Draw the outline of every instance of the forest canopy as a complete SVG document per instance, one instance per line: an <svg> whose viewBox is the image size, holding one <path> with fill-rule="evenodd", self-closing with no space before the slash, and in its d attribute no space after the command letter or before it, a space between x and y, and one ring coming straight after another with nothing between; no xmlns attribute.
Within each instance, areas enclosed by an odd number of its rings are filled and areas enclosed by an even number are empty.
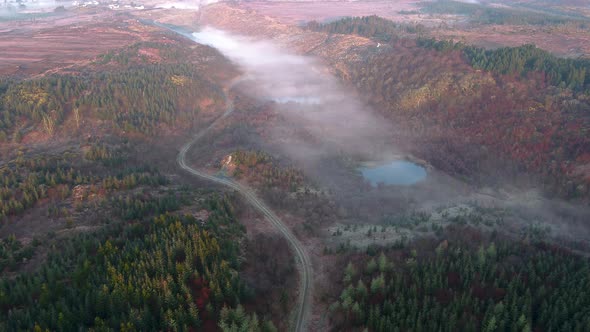
<svg viewBox="0 0 590 332"><path fill-rule="evenodd" d="M332 320L342 329L346 326L356 326L374 331L581 331L590 330L590 317L586 314L590 308L590 297L588 291L590 284L590 266L587 260L566 252L542 245L530 247L518 243L494 242L474 248L464 243L442 241L430 255L425 249L420 256L415 249L408 248L402 252L381 253L372 257L359 257L349 262L342 274L343 287L338 299L330 307Z"/></svg>
<svg viewBox="0 0 590 332"><path fill-rule="evenodd" d="M570 59L557 57L546 51L538 48L533 45L525 45L517 47L506 47L488 50L481 48L450 40L440 40L419 36L416 40L417 46L444 52L454 50L461 51L467 62L476 69L481 69L501 74L525 75L533 71L545 73L549 82L553 85L564 88L568 88L578 91L587 91L590 87L590 59ZM307 25L308 29L330 33L349 34L356 34L385 42L395 41L403 37L408 33L422 33L423 27L418 26L414 27L402 25L377 16L368 16L366 17L350 17L324 24L312 22Z"/></svg>
<svg viewBox="0 0 590 332"><path fill-rule="evenodd" d="M531 72L543 72L551 84L563 88L568 88L577 91L583 90L587 92L590 87L590 60L584 59L572 59L560 58L531 44L515 47L506 47L490 50L467 45L446 40L440 41L433 39L419 38L416 43L422 47L434 49L438 51L461 50L469 64L477 69L481 69L500 74L506 74L524 76Z"/></svg>
<svg viewBox="0 0 590 332"><path fill-rule="evenodd" d="M228 330L245 327L253 331L275 331L273 324L248 313L239 304L253 296L252 292L239 277L239 242L245 229L235 220L232 207L227 198L209 198L207 206L211 213L205 225L190 215L181 217L165 214L141 221L114 224L95 233L82 234L68 239L50 252L47 260L36 273L22 274L13 279L7 278L0 279L0 330L77 330L82 329L140 331L199 329L211 324L221 326Z"/></svg>

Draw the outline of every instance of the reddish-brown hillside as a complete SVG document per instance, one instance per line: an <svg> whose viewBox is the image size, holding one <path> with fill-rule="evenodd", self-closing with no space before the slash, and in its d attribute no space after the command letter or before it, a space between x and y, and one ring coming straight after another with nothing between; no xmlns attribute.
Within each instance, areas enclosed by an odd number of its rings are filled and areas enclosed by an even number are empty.
<svg viewBox="0 0 590 332"><path fill-rule="evenodd" d="M413 152L430 161L436 166L450 173L466 175L484 174L513 175L515 171L526 171L541 175L547 187L565 197L588 196L590 182L588 150L590 152L588 97L552 87L547 84L543 73L535 73L526 78L519 78L506 75L496 75L471 68L459 52L442 53L417 47L413 40L404 40L378 49L375 42L358 36L332 35L305 31L296 27L286 26L273 19L240 8L220 4L208 7L203 17L207 23L227 30L264 38L270 38L296 51L320 57L347 83L363 92L375 109L389 118L401 128L398 141L391 144L403 144ZM515 169L505 170L505 164L516 165Z"/></svg>

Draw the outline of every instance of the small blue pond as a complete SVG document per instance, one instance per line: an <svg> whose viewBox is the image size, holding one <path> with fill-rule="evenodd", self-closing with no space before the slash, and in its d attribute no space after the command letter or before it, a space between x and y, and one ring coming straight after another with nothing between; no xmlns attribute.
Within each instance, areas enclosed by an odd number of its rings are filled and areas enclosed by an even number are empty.
<svg viewBox="0 0 590 332"><path fill-rule="evenodd" d="M425 168L412 162L401 160L397 160L387 163L374 166L361 167L359 169L365 179L369 180L372 186L376 186L380 183L387 185L412 185L426 178L427 173Z"/></svg>

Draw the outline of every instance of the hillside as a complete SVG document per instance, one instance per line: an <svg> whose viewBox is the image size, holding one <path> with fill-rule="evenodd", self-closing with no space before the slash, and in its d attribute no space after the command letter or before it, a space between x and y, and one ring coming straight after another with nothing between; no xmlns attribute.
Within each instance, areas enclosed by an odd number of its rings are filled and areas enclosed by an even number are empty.
<svg viewBox="0 0 590 332"><path fill-rule="evenodd" d="M260 37L270 38L298 51L321 58L345 82L363 92L375 110L389 118L399 129L396 144L400 144L433 163L437 167L453 174L472 176L482 172L493 177L518 174L518 170L525 170L540 174L547 190L566 198L588 197L590 180L587 151L590 143L586 134L590 124L587 109L588 96L584 93L554 86L542 72L533 72L521 77L509 73L503 74L472 68L466 58L458 51L435 51L418 46L412 38L396 38L384 47L377 48L377 42L360 36L309 32L293 27L288 28L268 18L225 5L215 5L207 8L205 16L207 22L222 28ZM255 22L264 22L265 30L259 30ZM496 160L509 162L509 170L505 172L506 166Z"/></svg>
<svg viewBox="0 0 590 332"><path fill-rule="evenodd" d="M177 145L193 132L207 125L225 110L224 84L239 72L217 52L164 29L121 15L96 14L108 20L80 27L79 17L45 22L49 26L29 24L35 35L56 36L60 31L80 43L88 42L86 33L104 37L104 42L80 54L59 51L69 43L56 45L39 59L20 58L33 66L24 66L0 78L0 198L0 330L57 330L88 329L143 330L196 328L211 331L246 327L269 331L285 328L297 280L293 270L293 260L283 239L271 232L250 234L242 224L252 219L247 205L234 210L241 201L182 175L174 163ZM10 42L27 37L27 33L14 33ZM29 44L23 43L23 49L14 49L11 54L24 53ZM263 253L273 250L276 256L263 258ZM72 25L77 27L79 34L69 35ZM64 24L67 28L60 30L51 24ZM119 32L109 28L108 24L118 25ZM279 307L270 305L279 301L284 304ZM141 259L136 254L139 250L145 254Z"/></svg>
<svg viewBox="0 0 590 332"><path fill-rule="evenodd" d="M197 10L194 3L151 1L140 5L122 0L116 4L85 3L40 14L30 12L0 21L0 78L0 330L179 331L465 331L584 331L589 326L590 176L590 61L582 56L589 49L584 14L576 12L576 0L563 7L550 0L492 1L263 1L213 3Z"/></svg>

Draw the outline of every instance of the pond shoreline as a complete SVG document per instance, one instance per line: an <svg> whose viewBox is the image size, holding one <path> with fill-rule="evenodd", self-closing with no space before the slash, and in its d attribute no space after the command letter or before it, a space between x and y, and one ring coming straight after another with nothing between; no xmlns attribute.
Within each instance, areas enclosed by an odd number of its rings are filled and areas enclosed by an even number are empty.
<svg viewBox="0 0 590 332"><path fill-rule="evenodd" d="M381 185L392 185L411 186L423 181L428 177L428 168L423 166L421 163L417 163L406 159L398 159L400 158L382 162L374 161L361 163L360 167L357 167L357 171L359 171L364 179L369 181L373 187L377 187Z"/></svg>

